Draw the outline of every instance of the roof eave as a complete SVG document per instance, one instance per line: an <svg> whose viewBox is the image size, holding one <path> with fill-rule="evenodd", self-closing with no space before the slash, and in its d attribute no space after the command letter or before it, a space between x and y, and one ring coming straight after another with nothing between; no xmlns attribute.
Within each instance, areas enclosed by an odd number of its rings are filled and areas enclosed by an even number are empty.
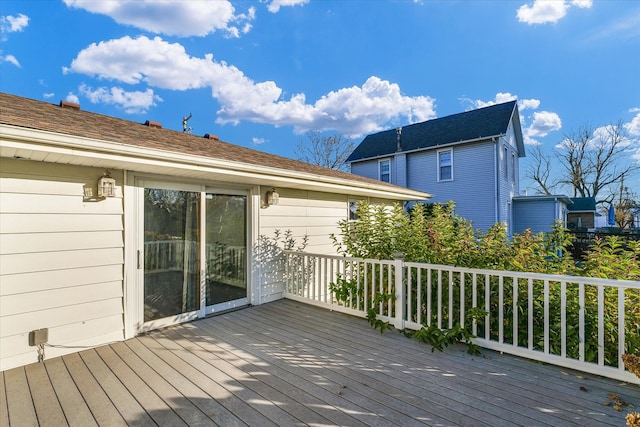
<svg viewBox="0 0 640 427"><path fill-rule="evenodd" d="M346 179L303 172L180 153L172 151L135 146L122 143L74 136L41 130L30 129L0 123L0 152L3 157L10 157L41 161L53 161L57 163L70 164L115 169L124 169L148 173L160 173L215 180L228 180L234 182L255 185L283 186L317 191L336 192L360 196L399 200L422 200L430 198L429 194L401 187Z"/></svg>

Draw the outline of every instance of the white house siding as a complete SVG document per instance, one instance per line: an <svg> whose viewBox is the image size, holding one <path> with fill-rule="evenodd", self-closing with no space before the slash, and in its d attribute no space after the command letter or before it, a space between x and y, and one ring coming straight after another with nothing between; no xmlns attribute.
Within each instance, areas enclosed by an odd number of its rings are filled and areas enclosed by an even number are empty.
<svg viewBox="0 0 640 427"><path fill-rule="evenodd" d="M348 217L348 196L344 195L282 188L278 188L280 198L278 204L260 210L260 235L270 238L275 237L275 231L279 230L282 236L289 229L298 244L302 243L304 237L308 236L308 244L304 251L313 253L326 254L335 254L336 250L330 238L331 233L339 234L338 222ZM281 271L275 271L271 268L264 266L260 273L260 303L270 301L281 298L284 290L284 285L282 281Z"/></svg>
<svg viewBox="0 0 640 427"><path fill-rule="evenodd" d="M77 351L85 346L93 346L123 338L123 207L121 195L122 173L112 173L118 184L118 197L95 200L96 184L104 170L2 158L0 166L0 371L37 361L37 349L28 345L29 331L48 327L48 344L45 348L46 358Z"/></svg>
<svg viewBox="0 0 640 427"><path fill-rule="evenodd" d="M456 205L456 214L472 221L475 228L485 230L494 224L496 215L495 196L495 158L494 144L490 142L465 145L458 145L453 147L453 181L437 182L437 150L432 150L407 154L407 167L408 173L407 186L416 189L430 193L432 197L428 202L436 202L445 203L453 199Z"/></svg>

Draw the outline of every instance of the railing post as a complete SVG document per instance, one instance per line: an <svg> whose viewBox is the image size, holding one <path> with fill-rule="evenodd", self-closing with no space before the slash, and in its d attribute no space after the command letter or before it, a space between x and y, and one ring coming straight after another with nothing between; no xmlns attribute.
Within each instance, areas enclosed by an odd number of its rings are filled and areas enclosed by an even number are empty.
<svg viewBox="0 0 640 427"><path fill-rule="evenodd" d="M398 252L394 254L394 274L395 281L394 285L395 289L395 305L394 328L401 330L405 328L405 317L407 301L407 297L404 285L404 253Z"/></svg>

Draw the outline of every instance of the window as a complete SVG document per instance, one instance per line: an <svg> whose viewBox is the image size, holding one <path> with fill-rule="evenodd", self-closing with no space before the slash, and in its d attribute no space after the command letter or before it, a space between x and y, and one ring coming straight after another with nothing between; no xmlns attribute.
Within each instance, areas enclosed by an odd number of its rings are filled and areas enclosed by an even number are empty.
<svg viewBox="0 0 640 427"><path fill-rule="evenodd" d="M389 159L385 160L380 160L379 163L379 179L384 182L390 183L391 181L391 164Z"/></svg>
<svg viewBox="0 0 640 427"><path fill-rule="evenodd" d="M511 160L511 178L515 183L516 177L516 157L515 153L512 153Z"/></svg>
<svg viewBox="0 0 640 427"><path fill-rule="evenodd" d="M509 178L508 171L508 150L507 146L504 146L503 149L503 155L502 164L503 162L504 175L505 179L508 179Z"/></svg>
<svg viewBox="0 0 640 427"><path fill-rule="evenodd" d="M350 200L348 205L349 207L348 217L348 221L354 221L358 219L357 210L358 210L359 202L355 200Z"/></svg>
<svg viewBox="0 0 640 427"><path fill-rule="evenodd" d="M438 152L438 181L446 181L453 180L452 157L452 149L447 150L443 150Z"/></svg>

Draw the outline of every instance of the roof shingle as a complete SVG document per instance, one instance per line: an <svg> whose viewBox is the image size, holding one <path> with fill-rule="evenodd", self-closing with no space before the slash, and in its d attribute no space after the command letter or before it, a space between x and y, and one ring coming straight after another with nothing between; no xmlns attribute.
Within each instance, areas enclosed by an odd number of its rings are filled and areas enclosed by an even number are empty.
<svg viewBox="0 0 640 427"><path fill-rule="evenodd" d="M515 100L508 102L439 118L402 127L401 136L401 152L412 151L455 143L475 140L503 135L506 133L517 105ZM367 136L354 151L347 160L349 162L389 155L397 152L397 129L391 129Z"/></svg>
<svg viewBox="0 0 640 427"><path fill-rule="evenodd" d="M167 129L155 128L143 124L81 110L66 108L57 105L0 92L0 123L15 126L98 140L124 144L144 148L163 150L176 153L200 156L227 161L249 164L315 175L320 178L327 177L360 182L395 189L400 187L348 173L330 169L228 143L217 139L212 139Z"/></svg>

